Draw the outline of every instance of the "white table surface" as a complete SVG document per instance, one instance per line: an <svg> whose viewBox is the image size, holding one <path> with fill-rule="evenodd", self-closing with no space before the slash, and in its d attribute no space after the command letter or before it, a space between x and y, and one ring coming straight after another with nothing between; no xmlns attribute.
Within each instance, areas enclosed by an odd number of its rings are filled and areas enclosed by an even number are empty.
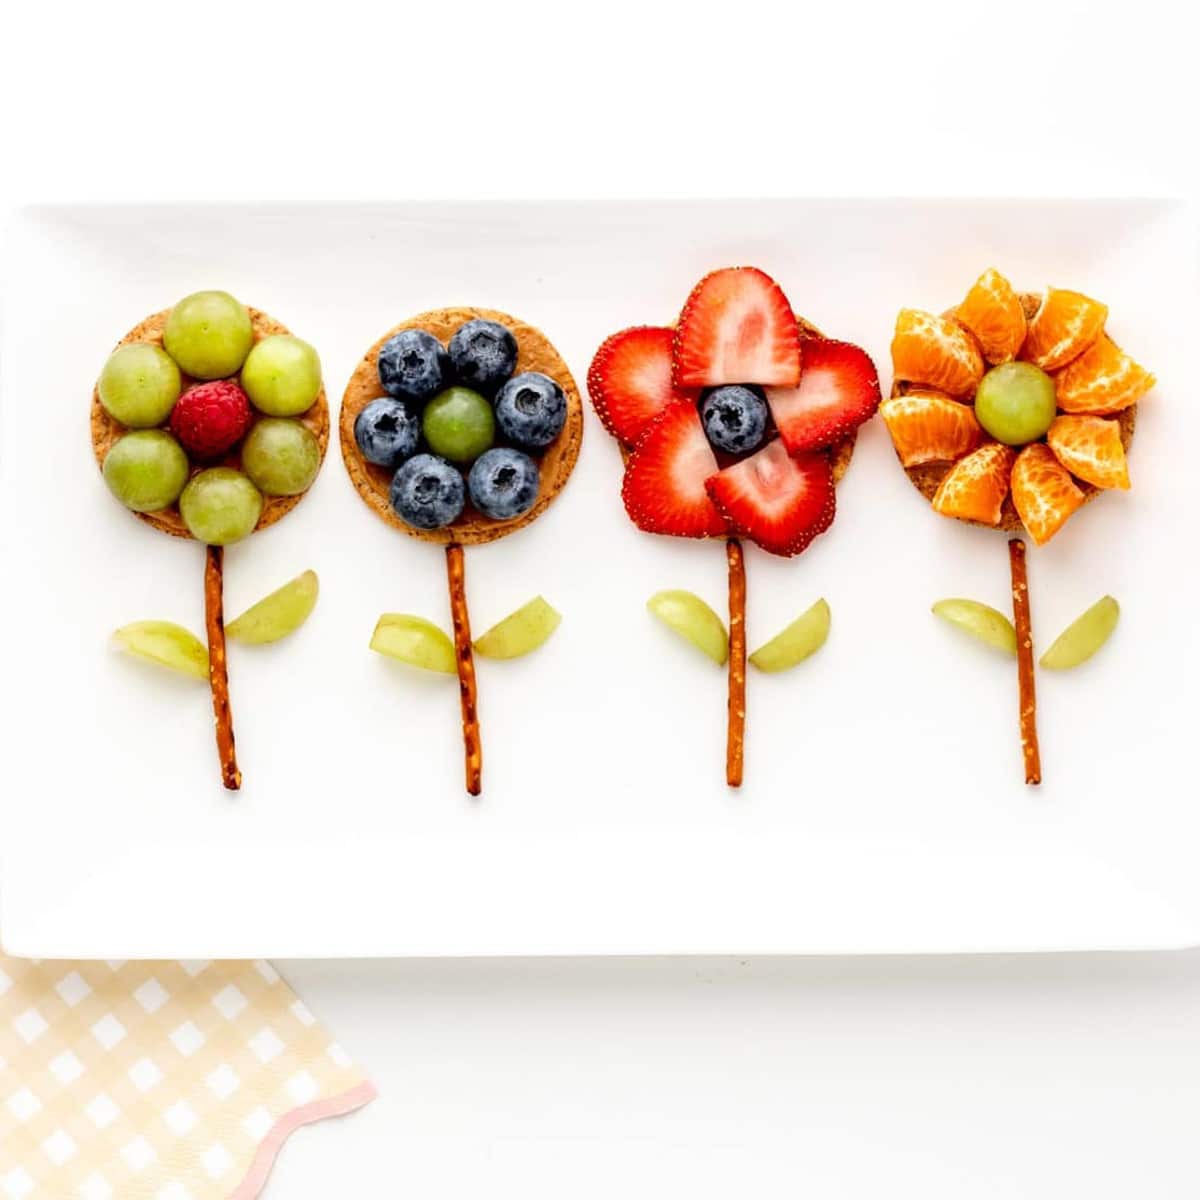
<svg viewBox="0 0 1200 1200"><path fill-rule="evenodd" d="M347 1046L371 1065L382 1094L370 1107L334 1126L301 1130L284 1152L263 1200L324 1200L336 1196L466 1200L482 1195L540 1200L662 1197L853 1200L918 1197L927 1200L1193 1199L1200 1191L1196 1133L1200 1110L1200 953L899 959L615 960L281 963L285 975Z"/></svg>
<svg viewBox="0 0 1200 1200"><path fill-rule="evenodd" d="M619 0L596 5L462 3L419 7L349 0L309 17L299 7L213 0L202 8L118 3L19 7L0 28L0 200L273 200L538 195L1140 194L1196 190L1194 36L1180 27L1185 5L1018 0L1010 6L937 0L920 4L775 5L755 0L715 7ZM295 1136L266 1194L272 1200L409 1195L426 1200L640 1196L1060 1200L1064 1196L1193 1200L1200 1189L1200 953L1158 955L958 959L281 963L286 976L374 1073L383 1096L360 1115ZM18 764L16 783L36 787L38 764ZM506 121L494 135L478 131L478 113ZM10 685L0 707L20 702Z"/></svg>

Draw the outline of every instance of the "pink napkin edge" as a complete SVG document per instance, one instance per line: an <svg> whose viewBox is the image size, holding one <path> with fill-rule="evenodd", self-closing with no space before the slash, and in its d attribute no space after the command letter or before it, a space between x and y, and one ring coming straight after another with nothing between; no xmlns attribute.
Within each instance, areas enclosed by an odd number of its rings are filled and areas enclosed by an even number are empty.
<svg viewBox="0 0 1200 1200"><path fill-rule="evenodd" d="M335 1096L307 1103L285 1113L278 1118L259 1146L248 1172L230 1196L230 1200L255 1200L265 1186L279 1153L290 1136L301 1127L330 1117L345 1115L364 1106L377 1097L379 1091L371 1081L365 1081Z"/></svg>

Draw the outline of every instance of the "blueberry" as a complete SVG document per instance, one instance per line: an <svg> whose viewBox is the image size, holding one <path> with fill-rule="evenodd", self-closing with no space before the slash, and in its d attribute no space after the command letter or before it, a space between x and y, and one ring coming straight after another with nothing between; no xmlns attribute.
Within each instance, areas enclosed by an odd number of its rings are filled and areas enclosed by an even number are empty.
<svg viewBox="0 0 1200 1200"><path fill-rule="evenodd" d="M462 512L465 501L464 481L459 471L443 459L430 454L419 454L405 462L395 473L390 490L390 503L397 516L413 527L421 529L439 529L451 524Z"/></svg>
<svg viewBox="0 0 1200 1200"><path fill-rule="evenodd" d="M423 330L409 329L396 334L385 342L378 355L378 375L384 390L396 398L423 401L443 390L450 380L450 363L445 348L434 336Z"/></svg>
<svg viewBox="0 0 1200 1200"><path fill-rule="evenodd" d="M567 408L565 395L556 382L546 376L535 372L528 372L514 377L504 384L495 398L496 421L503 435L517 445L533 449L543 449L553 442L564 426Z"/></svg>
<svg viewBox="0 0 1200 1200"><path fill-rule="evenodd" d="M476 460L469 473L468 486L472 502L477 509L486 516L498 520L511 519L528 511L536 500L539 489L539 473L537 464L526 454L510 448L494 448L484 453Z"/></svg>
<svg viewBox="0 0 1200 1200"><path fill-rule="evenodd" d="M717 448L734 454L750 452L760 445L765 431L767 418L767 407L764 397L755 389L740 385L726 385L709 390L703 398L700 410L701 420L708 439Z"/></svg>
<svg viewBox="0 0 1200 1200"><path fill-rule="evenodd" d="M460 382L487 395L492 395L513 372L518 354L516 339L510 330L497 322L475 318L459 328L449 342L448 351L455 374Z"/></svg>
<svg viewBox="0 0 1200 1200"><path fill-rule="evenodd" d="M370 402L358 415L354 424L354 436L361 454L367 461L380 466L393 469L416 452L421 432L421 420L409 403L390 397L381 397Z"/></svg>

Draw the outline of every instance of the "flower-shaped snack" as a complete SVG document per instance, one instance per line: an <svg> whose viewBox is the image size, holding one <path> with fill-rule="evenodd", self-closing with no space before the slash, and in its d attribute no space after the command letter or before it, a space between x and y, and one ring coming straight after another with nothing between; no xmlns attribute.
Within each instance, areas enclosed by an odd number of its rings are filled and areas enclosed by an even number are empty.
<svg viewBox="0 0 1200 1200"><path fill-rule="evenodd" d="M109 489L118 500L154 529L207 545L205 583L207 652L189 632L166 622L141 622L120 631L119 641L140 655L210 678L218 751L225 788L240 788L229 697L223 605L223 548L277 522L295 507L317 477L328 441L329 417L317 352L265 313L246 306L224 291L206 291L187 296L172 308L150 316L125 335L105 365L93 392L90 421L93 450ZM301 612L289 612L291 592L242 625L247 641L269 641L295 628L312 609L316 577L296 581Z"/></svg>
<svg viewBox="0 0 1200 1200"><path fill-rule="evenodd" d="M482 790L482 750L474 657L512 658L538 647L556 628L559 616L539 596L472 643L465 585L464 546L495 541L527 526L544 512L564 487L576 464L582 437L582 402L567 365L542 331L506 313L484 308L458 307L428 311L399 324L375 342L360 361L345 390L340 416L340 441L345 467L360 497L382 520L410 537L444 547L454 643L434 623L411 614L384 614L376 627L372 648L409 665L458 676L464 740L465 782L469 795Z"/></svg>
<svg viewBox="0 0 1200 1200"><path fill-rule="evenodd" d="M643 531L680 537L725 539L729 571L729 627L727 639L717 615L695 596L696 642L729 668L726 779L731 787L742 782L745 711L745 567L740 537L770 553L787 557L798 554L831 525L835 512L835 487L850 463L857 427L875 413L880 397L877 373L868 356L856 346L828 339L795 312L779 285L757 267L735 267L713 271L694 287L674 327L633 327L612 335L599 347L588 373L588 390L598 417L620 443L626 461L622 495L630 519ZM650 604L678 629L678 593L662 593ZM812 646L809 626L802 625L789 653L797 662L803 646ZM781 662L778 652L754 657L758 664Z"/></svg>
<svg viewBox="0 0 1200 1200"><path fill-rule="evenodd" d="M1155 384L1154 376L1132 359L1105 333L1108 306L1079 292L1050 287L1041 295L1018 293L1000 272L990 268L976 281L958 307L941 316L906 308L899 313L891 348L894 380L891 397L879 407L900 461L913 483L942 516L1017 533L1026 531L1039 547L1052 539L1074 513L1105 490L1130 488L1126 454L1133 436L1138 402ZM1021 724L1028 783L1040 782L1023 542L1010 549L1021 686Z"/></svg>

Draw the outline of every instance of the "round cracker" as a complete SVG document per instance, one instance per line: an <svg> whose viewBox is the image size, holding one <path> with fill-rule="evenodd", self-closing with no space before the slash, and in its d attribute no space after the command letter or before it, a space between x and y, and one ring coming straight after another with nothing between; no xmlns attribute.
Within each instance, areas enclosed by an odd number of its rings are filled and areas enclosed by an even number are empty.
<svg viewBox="0 0 1200 1200"><path fill-rule="evenodd" d="M129 430L114 419L100 402L98 384L94 387L90 413L91 435L95 457L100 468L115 442ZM298 419L317 437L322 464L327 449L330 423L325 389L323 385L312 407ZM114 349L136 341L162 346L166 322L171 310L167 309L148 317L126 334ZM132 514L157 529L176 537L191 538L191 534L184 523L177 503L164 510ZM263 508L254 533L274 524L294 508L306 493L293 496L279 497L263 496ZM270 335L290 333L286 327L262 311L248 306L255 342ZM236 450L218 462L191 465L188 478L211 466L227 466L240 469L240 451ZM197 382L181 372L183 390ZM254 410L256 421L260 415Z"/></svg>
<svg viewBox="0 0 1200 1200"><path fill-rule="evenodd" d="M497 540L530 524L548 507L564 487L577 461L583 432L583 414L579 391L565 362L541 331L506 313L486 308L455 307L428 311L400 323L377 340L358 365L345 389L339 419L340 443L348 475L365 503L386 523L412 537L437 544L482 544ZM366 404L386 394L379 382L377 362L380 349L393 335L408 329L423 329L446 345L461 326L474 318L498 322L512 331L518 346L516 373L535 371L550 377L562 388L568 405L564 429L540 457L540 490L535 504L522 515L502 522L483 516L468 503L454 523L436 530L416 529L396 516L388 500L394 471L367 462L360 453L354 435L354 422Z"/></svg>
<svg viewBox="0 0 1200 1200"><path fill-rule="evenodd" d="M914 486L931 502L942 481L956 463L931 463L903 468ZM994 526L964 518L954 518L970 524L1011 533L1024 533L1025 528L1016 510L1010 492L1003 502L999 524ZM1137 407L1136 403L1114 415L1119 422L1122 443L1126 451L1130 448L1135 428ZM1041 296L1034 293L1023 293L1020 298L1027 320L1036 313L1041 303ZM1105 490L1073 476L1076 485L1084 494L1084 504L1089 503ZM915 388L920 389L923 385L894 380L890 396L900 396ZM946 310L943 316L953 319L957 309Z"/></svg>

